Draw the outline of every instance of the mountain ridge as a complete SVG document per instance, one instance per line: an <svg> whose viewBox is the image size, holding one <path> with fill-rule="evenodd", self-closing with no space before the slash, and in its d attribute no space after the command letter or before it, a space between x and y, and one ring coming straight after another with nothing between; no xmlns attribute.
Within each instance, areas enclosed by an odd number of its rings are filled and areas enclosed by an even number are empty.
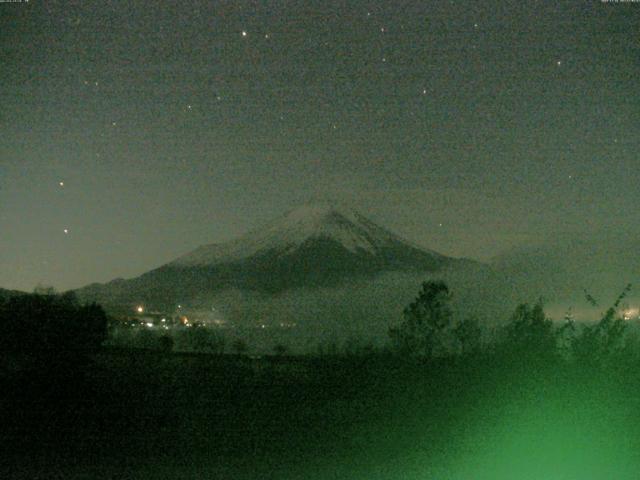
<svg viewBox="0 0 640 480"><path fill-rule="evenodd" d="M251 231L235 240L226 242L203 245L169 263L175 266L193 266L237 260L270 250L281 250L285 253L307 241L311 238L328 238L336 240L353 253L359 250L373 253L379 248L395 242L400 242L412 248L425 251L435 256L444 256L413 244L386 229L377 225L356 211L337 207L332 203L303 206L289 211L262 227Z"/></svg>
<svg viewBox="0 0 640 480"><path fill-rule="evenodd" d="M235 240L219 244L204 245L161 266L130 280L117 279L105 284L92 284L77 291L83 299L107 303L127 303L142 301L158 304L173 303L203 296L209 293L226 289L253 290L273 294L293 288L333 286L355 278L372 277L380 273L398 271L433 272L471 260L455 259L417 246L373 222L352 209L340 209L330 204L308 204L288 212L261 228L253 230Z"/></svg>

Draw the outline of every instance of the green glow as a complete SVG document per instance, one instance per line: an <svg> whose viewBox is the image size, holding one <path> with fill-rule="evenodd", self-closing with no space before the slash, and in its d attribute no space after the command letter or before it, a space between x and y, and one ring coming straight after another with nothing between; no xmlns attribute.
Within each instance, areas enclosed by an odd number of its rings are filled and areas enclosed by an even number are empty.
<svg viewBox="0 0 640 480"><path fill-rule="evenodd" d="M435 449L424 445L425 471L419 472L420 460L416 461L409 478L477 480L573 480L638 478L640 463L638 411L638 400L625 389L605 381L591 383L588 387L577 381L570 381L562 385L550 385L535 381L523 389L521 385L506 385L482 399L457 422L447 436L447 450L439 457L433 455Z"/></svg>

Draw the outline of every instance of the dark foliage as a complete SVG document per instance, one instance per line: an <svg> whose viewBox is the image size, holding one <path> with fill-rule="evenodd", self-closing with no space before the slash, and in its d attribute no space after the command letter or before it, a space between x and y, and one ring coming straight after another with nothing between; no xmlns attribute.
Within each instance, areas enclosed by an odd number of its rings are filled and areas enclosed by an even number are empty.
<svg viewBox="0 0 640 480"><path fill-rule="evenodd" d="M452 317L452 312L449 304L451 295L446 284L441 281L429 281L423 283L418 296L403 312L404 321L401 325L390 329L389 334L396 350L409 355L423 355L427 357L433 356L437 349L443 346L443 334L450 324Z"/></svg>
<svg viewBox="0 0 640 480"><path fill-rule="evenodd" d="M12 297L0 303L0 324L2 328L0 338L0 350L4 356L25 357L32 360L35 368L46 368L80 362L90 353L98 349L107 336L107 317L102 308L96 304L80 305L72 292L58 295L49 292L45 294L39 293Z"/></svg>
<svg viewBox="0 0 640 480"><path fill-rule="evenodd" d="M288 350L288 349L285 345L281 344L278 344L273 347L273 353L277 356L282 356L286 354Z"/></svg>
<svg viewBox="0 0 640 480"><path fill-rule="evenodd" d="M160 348L161 351L168 352L172 351L174 347L174 341L171 337L167 335L162 335L159 340Z"/></svg>
<svg viewBox="0 0 640 480"><path fill-rule="evenodd" d="M457 324L453 329L454 336L459 346L459 352L464 356L474 354L479 352L482 346L482 329L477 320L469 316Z"/></svg>
<svg viewBox="0 0 640 480"><path fill-rule="evenodd" d="M107 335L107 316L101 307L95 304L81 305L72 293L58 295L49 290L38 289L37 293L12 297L0 302L0 389L3 393L0 397L0 450L7 452L33 452L48 445L54 445L64 439L56 453L62 454L71 438L88 419L87 409L89 400L95 402L89 378L98 370L91 357L98 351Z"/></svg>
<svg viewBox="0 0 640 480"><path fill-rule="evenodd" d="M528 304L521 304L516 309L505 329L506 335L500 346L500 350L514 357L523 359L527 361L536 360L545 360L554 359L558 352L556 338L556 334L552 320L546 317L543 305L541 300L532 307Z"/></svg>
<svg viewBox="0 0 640 480"><path fill-rule="evenodd" d="M331 478L370 478L392 459L395 477L405 477L402 463L418 444L422 471L440 461L443 474L432 478L469 478L467 474L445 476L460 467L460 457L450 453L460 447L479 464L477 479L507 479L560 453L549 472L580 472L563 478L610 478L624 459L627 438L640 438L640 424L637 420L640 357L627 358L626 330L618 314L619 298L598 323L584 327L575 326L569 315L565 324L557 328L545 314L542 303L520 305L505 326L497 330L487 345L480 341L487 337L473 316L454 324L447 304L451 294L443 283L427 283L405 313L405 321L396 331L397 338L416 346L409 357L390 355L353 340L314 358L290 355L281 344L269 356L223 355L224 341L203 327L184 328L175 336L176 348L106 348L91 356L93 363L82 382L67 382L64 388L45 389L31 381L33 374L0 386L11 393L1 412L0 446L7 454L5 464L27 469L38 456L48 473L39 477L30 473L23 478L52 478L48 472L55 464L64 472L86 459L83 476L63 475L59 478L176 478L182 477L233 478L325 478L331 475L294 475L291 468L319 468L324 461L334 474L344 461L344 469ZM39 295L29 300L35 305L47 305L56 312L66 304L74 312L86 311L68 298ZM42 318L24 306L11 310L5 302L0 308L7 323L7 311L19 311L26 318ZM623 452L609 457L597 448L607 443ZM587 475L598 461L608 469L607 475ZM238 338L229 345L235 353L243 353L247 345ZM98 345L97 340L72 350L87 353ZM94 474L94 464L122 475ZM4 338L5 351L27 351L10 347ZM509 474L496 475L495 464ZM14 478L3 471L0 464L0 478ZM34 336L28 344L39 345ZM131 471L145 472L131 477Z"/></svg>
<svg viewBox="0 0 640 480"><path fill-rule="evenodd" d="M463 357L492 355L495 360L517 366L528 364L537 368L564 360L574 362L584 368L607 368L640 353L639 348L634 349L634 338L628 335L628 322L621 317L621 305L632 287L628 284L597 323L576 325L569 310L563 324L557 325L546 316L542 299L533 305L526 303L520 304L504 326L487 333L473 317L468 317L454 324L449 303L451 295L446 284L440 281L424 282L417 298L405 308L403 323L388 330L394 352L403 357L422 357L426 358L462 356ZM594 307L599 303L585 291L587 301Z"/></svg>
<svg viewBox="0 0 640 480"><path fill-rule="evenodd" d="M216 354L224 354L226 343L225 337L215 330L203 327L193 327L184 330L178 335L177 342L184 350L189 349L198 352Z"/></svg>
<svg viewBox="0 0 640 480"><path fill-rule="evenodd" d="M242 339L238 338L232 342L231 347L234 353L238 355L243 355L247 352L248 348L248 347L247 343Z"/></svg>
<svg viewBox="0 0 640 480"><path fill-rule="evenodd" d="M627 285L609 309L605 312L600 321L593 325L584 326L578 335L574 336L571 346L571 352L575 360L583 365L593 367L603 366L608 364L622 353L627 327L626 321L618 315L618 310L622 301L631 289L631 285ZM586 294L589 301L596 305L598 304L590 295Z"/></svg>

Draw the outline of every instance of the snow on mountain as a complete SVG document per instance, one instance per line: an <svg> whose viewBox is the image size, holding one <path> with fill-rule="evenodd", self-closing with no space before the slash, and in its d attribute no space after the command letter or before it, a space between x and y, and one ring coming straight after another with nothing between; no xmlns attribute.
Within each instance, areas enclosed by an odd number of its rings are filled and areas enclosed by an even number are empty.
<svg viewBox="0 0 640 480"><path fill-rule="evenodd" d="M347 208L336 208L333 204L324 203L304 205L287 213L264 227L253 231L236 240L221 244L204 245L168 264L175 267L205 266L233 262L269 252L276 252L281 255L290 254L310 239L328 239L337 243L352 253L375 255L380 249L401 245L413 249L425 250L410 243L385 229L378 226L357 212ZM436 252L425 251L435 257L445 258Z"/></svg>
<svg viewBox="0 0 640 480"><path fill-rule="evenodd" d="M379 226L349 208L337 208L330 204L308 204L289 212L272 222L233 241L203 246L175 260L130 280L120 280L101 285L96 283L79 290L82 299L113 305L140 303L163 306L206 298L226 290L275 294L289 290L334 287L392 272L418 273L437 272L466 265L466 261L451 258L415 245Z"/></svg>

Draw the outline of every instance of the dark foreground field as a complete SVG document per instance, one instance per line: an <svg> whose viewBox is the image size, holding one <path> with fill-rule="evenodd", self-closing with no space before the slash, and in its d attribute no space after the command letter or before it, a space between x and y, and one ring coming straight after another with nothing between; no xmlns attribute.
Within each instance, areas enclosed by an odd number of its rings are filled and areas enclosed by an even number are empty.
<svg viewBox="0 0 640 480"><path fill-rule="evenodd" d="M114 350L95 354L92 363L65 377L58 372L14 372L2 378L2 452L0 478L51 479L236 479L575 479L636 478L640 461L640 376L633 363L593 371L552 362L513 362L495 357L460 358L408 363L384 356L299 358L277 357L254 359L243 357Z"/></svg>

